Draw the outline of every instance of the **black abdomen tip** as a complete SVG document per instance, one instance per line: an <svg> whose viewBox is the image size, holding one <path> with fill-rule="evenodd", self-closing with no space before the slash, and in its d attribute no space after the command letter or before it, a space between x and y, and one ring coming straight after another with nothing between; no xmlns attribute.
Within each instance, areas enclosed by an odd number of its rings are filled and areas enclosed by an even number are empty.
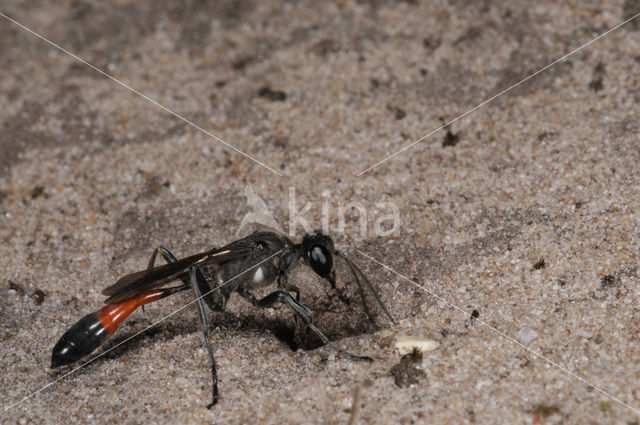
<svg viewBox="0 0 640 425"><path fill-rule="evenodd" d="M74 362L89 354L102 344L107 337L107 333L104 327L101 323L96 312L94 312L84 317L71 327L65 333L55 345L52 352L51 368L55 368L61 366Z"/></svg>
<svg viewBox="0 0 640 425"><path fill-rule="evenodd" d="M68 364L77 360L83 356L77 349L73 343L74 342L69 341L62 337L58 342L53 349L51 361L51 368L54 368Z"/></svg>

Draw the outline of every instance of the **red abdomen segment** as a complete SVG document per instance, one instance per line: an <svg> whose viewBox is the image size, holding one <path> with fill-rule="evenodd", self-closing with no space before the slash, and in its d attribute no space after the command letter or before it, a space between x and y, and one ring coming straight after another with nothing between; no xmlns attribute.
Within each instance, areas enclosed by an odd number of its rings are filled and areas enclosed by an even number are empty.
<svg viewBox="0 0 640 425"><path fill-rule="evenodd" d="M69 329L64 334L53 348L51 366L53 368L71 363L89 354L101 345L134 310L140 306L160 299L174 292L171 288L145 292L132 299L118 303L110 304L98 311L90 314L81 319Z"/></svg>

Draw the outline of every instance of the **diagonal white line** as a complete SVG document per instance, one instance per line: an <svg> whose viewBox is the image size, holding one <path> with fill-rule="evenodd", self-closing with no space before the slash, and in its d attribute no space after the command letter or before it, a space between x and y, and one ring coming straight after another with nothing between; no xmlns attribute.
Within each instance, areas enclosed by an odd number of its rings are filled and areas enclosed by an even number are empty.
<svg viewBox="0 0 640 425"><path fill-rule="evenodd" d="M536 351L521 343L512 337L478 318L474 319L496 333L524 349L539 358L554 366L567 374L594 389L625 407L640 415L640 410L637 409L626 403L571 371ZM418 284L409 278L387 266L374 258L359 250L357 250L360 254L409 282L441 301L470 317L470 313L452 303L444 298L433 292L423 286Z"/></svg>
<svg viewBox="0 0 640 425"><path fill-rule="evenodd" d="M84 60L55 43L51 41L32 30L1 12L0 13L1 16L56 48L91 68L97 72L117 83L158 107L181 120L228 147L230 149L234 151L278 175L282 177L283 175L271 167L249 155L194 123L142 93L116 78Z"/></svg>
<svg viewBox="0 0 640 425"><path fill-rule="evenodd" d="M640 11L639 13L603 33L551 63L532 74L472 108L461 115L406 146L366 169L354 175L358 177L405 151L439 131L447 127L453 123L470 114L479 108L491 102L502 95L525 82L577 52L601 38L631 21L640 16Z"/></svg>
<svg viewBox="0 0 640 425"><path fill-rule="evenodd" d="M169 314L159 319L133 335L101 353L65 374L50 382L34 392L11 404L3 409L0 413L1 415L21 403L36 395L45 389L61 380L103 356L112 350L127 342L161 322L174 315L211 293L219 289L235 279L262 264L282 252L280 249L279 251L231 278L215 287L199 297L193 300Z"/></svg>

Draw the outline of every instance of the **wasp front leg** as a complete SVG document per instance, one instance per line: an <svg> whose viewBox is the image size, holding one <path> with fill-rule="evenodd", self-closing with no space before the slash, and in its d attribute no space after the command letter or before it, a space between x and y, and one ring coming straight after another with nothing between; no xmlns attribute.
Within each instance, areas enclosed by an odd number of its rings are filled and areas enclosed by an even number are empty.
<svg viewBox="0 0 640 425"><path fill-rule="evenodd" d="M299 316L294 314L294 347L299 347L303 346L306 340L308 333L308 328L303 320ZM300 291L298 287L288 282L288 277L287 273L282 273L278 279L278 285L287 292L291 292L295 294L295 301L300 303Z"/></svg>
<svg viewBox="0 0 640 425"><path fill-rule="evenodd" d="M315 326L312 321L312 312L306 307L295 300L288 292L280 291L276 291L268 295L261 299L257 299L251 291L247 290L243 290L239 294L255 306L262 307L270 307L278 302L282 302L288 305L292 310L295 316L300 318L308 328L312 330L321 340L325 344L353 360L360 361L372 361L371 357L357 355L350 352L339 347L329 340L320 329Z"/></svg>

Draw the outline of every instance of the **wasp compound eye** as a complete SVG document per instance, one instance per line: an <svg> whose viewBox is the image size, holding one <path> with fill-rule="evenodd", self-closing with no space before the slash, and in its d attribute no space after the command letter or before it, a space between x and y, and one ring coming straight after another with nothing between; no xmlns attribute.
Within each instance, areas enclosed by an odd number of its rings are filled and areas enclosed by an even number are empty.
<svg viewBox="0 0 640 425"><path fill-rule="evenodd" d="M316 273L320 276L324 278L328 278L331 272L333 263L332 255L324 246L320 245L312 245L307 252L307 259L309 264Z"/></svg>

